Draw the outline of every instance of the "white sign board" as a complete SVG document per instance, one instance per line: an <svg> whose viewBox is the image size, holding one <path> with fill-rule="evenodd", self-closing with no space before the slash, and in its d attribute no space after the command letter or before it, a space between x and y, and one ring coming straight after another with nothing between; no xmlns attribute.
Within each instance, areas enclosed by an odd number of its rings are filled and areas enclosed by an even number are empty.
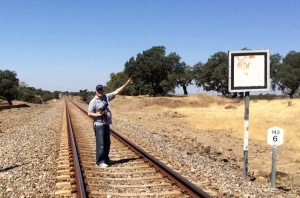
<svg viewBox="0 0 300 198"><path fill-rule="evenodd" d="M283 144L284 130L276 126L273 127L268 129L268 134L267 143L272 146L278 146L282 144Z"/></svg>
<svg viewBox="0 0 300 198"><path fill-rule="evenodd" d="M238 92L261 91L270 91L270 67L269 54L269 50L241 50L239 51L229 51L228 56L229 64L228 62L229 70L229 74L228 85L229 92Z"/></svg>

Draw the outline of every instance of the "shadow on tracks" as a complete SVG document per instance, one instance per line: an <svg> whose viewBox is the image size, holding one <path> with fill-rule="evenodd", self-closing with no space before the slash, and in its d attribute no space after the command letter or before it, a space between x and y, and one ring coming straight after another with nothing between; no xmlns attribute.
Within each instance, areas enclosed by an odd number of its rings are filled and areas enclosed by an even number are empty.
<svg viewBox="0 0 300 198"><path fill-rule="evenodd" d="M143 158L140 157L138 158L131 158L116 160L110 160L112 161L108 164L111 165L122 164L126 163L130 161L141 159Z"/></svg>

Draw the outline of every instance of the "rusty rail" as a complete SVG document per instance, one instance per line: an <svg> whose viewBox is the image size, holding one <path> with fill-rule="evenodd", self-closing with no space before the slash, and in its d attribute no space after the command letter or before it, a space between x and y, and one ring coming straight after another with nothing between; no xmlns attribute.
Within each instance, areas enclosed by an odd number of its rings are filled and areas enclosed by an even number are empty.
<svg viewBox="0 0 300 198"><path fill-rule="evenodd" d="M84 183L79 161L78 156L75 140L73 130L72 123L70 118L70 114L67 105L66 106L66 110L68 127L69 139L71 145L72 151L72 156L74 164L75 174L75 185L76 197L85 198L87 197L87 195Z"/></svg>
<svg viewBox="0 0 300 198"><path fill-rule="evenodd" d="M162 174L168 178L172 183L172 184L176 185L192 197L210 198L211 196L201 189L189 181L173 170L143 150L141 149L133 143L129 141L115 131L111 129L113 135L122 142L126 144L131 150L141 157L148 163L152 165L157 170Z"/></svg>

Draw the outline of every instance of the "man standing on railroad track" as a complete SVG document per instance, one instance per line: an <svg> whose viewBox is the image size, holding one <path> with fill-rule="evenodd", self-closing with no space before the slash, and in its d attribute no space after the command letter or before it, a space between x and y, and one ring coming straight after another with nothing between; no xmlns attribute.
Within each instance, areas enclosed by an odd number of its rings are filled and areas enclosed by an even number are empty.
<svg viewBox="0 0 300 198"><path fill-rule="evenodd" d="M126 87L133 83L132 78L129 78L125 84L114 91L110 93L104 95L104 90L102 85L96 85L96 94L94 98L90 101L88 109L88 116L93 117L94 121L93 125L96 138L96 166L103 167L101 168L106 168L112 162L109 158L110 144L111 144L110 137L110 124L112 124L112 116L109 104L110 101L114 99L116 95L120 94Z"/></svg>

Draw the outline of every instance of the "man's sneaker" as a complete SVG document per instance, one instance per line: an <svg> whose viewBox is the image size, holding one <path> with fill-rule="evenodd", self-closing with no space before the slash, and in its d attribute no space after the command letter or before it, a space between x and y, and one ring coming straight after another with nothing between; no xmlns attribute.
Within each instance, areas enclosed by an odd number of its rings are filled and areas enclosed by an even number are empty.
<svg viewBox="0 0 300 198"><path fill-rule="evenodd" d="M109 166L105 163L100 163L102 164L97 165L99 164L95 165L102 168L107 168Z"/></svg>

